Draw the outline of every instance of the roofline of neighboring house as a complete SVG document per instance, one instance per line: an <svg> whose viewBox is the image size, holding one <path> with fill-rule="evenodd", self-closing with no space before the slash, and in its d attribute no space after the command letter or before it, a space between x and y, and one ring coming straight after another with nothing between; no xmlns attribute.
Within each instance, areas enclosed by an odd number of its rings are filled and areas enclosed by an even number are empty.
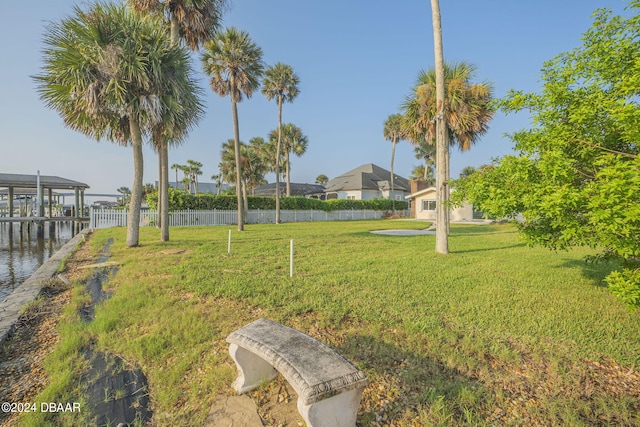
<svg viewBox="0 0 640 427"><path fill-rule="evenodd" d="M408 195L408 196L405 197L405 199L412 199L424 194L432 191L436 191L436 187L434 187L432 186Z"/></svg>

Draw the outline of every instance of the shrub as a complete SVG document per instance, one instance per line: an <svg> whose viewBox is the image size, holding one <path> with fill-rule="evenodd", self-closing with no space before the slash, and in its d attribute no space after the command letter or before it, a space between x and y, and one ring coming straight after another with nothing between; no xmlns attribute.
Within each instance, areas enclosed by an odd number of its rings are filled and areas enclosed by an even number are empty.
<svg viewBox="0 0 640 427"><path fill-rule="evenodd" d="M608 275L605 279L611 292L623 302L632 310L640 306L640 268L632 269L624 268L620 271L615 271Z"/></svg>
<svg viewBox="0 0 640 427"><path fill-rule="evenodd" d="M302 197L281 197L281 210L319 210L324 211L347 210L366 210L389 211L393 210L392 201L388 199L356 200L336 199L325 201ZM170 211L181 210L233 210L237 209L237 198L233 195L198 194L194 195L184 190L169 188L169 207ZM271 210L275 209L275 197L248 196L249 209ZM157 209L158 193L154 192L147 195L147 203L151 209ZM395 210L403 210L408 208L408 203L403 201L395 201Z"/></svg>

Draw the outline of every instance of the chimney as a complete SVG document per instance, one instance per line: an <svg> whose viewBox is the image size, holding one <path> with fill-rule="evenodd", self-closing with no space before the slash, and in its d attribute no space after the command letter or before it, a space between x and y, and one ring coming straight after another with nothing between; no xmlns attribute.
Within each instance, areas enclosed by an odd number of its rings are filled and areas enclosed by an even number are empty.
<svg viewBox="0 0 640 427"><path fill-rule="evenodd" d="M412 194L425 189L429 188L430 186L428 182L423 180L411 180L410 183L410 190Z"/></svg>

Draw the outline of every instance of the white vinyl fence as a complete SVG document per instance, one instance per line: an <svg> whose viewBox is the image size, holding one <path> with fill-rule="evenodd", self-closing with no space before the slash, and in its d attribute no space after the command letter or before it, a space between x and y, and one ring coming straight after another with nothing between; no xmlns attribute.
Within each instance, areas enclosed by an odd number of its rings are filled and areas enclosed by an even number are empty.
<svg viewBox="0 0 640 427"><path fill-rule="evenodd" d="M301 222L380 219L386 215L387 211L362 210L344 210L328 212L315 210L280 210L281 222ZM233 210L186 210L169 212L169 226L226 225L237 224L237 211ZM118 226L126 226L128 211L112 209L90 208L90 228L106 228ZM245 223L254 224L275 223L275 210L249 210ZM140 217L140 226L155 226L157 221L157 211L143 210ZM408 215L408 211L397 211L401 215Z"/></svg>

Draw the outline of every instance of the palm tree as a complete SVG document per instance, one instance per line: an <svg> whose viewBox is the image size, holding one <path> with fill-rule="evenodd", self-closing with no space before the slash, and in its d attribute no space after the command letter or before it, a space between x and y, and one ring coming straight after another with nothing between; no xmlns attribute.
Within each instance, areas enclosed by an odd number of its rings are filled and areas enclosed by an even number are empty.
<svg viewBox="0 0 640 427"><path fill-rule="evenodd" d="M220 174L215 174L211 176L211 178L216 184L216 194L219 195L220 195L222 182L222 174L218 173Z"/></svg>
<svg viewBox="0 0 640 427"><path fill-rule="evenodd" d="M445 89L444 114L448 139L451 145L457 145L460 151L468 151L488 130L488 125L493 116L494 112L490 105L493 89L492 84L487 82L471 84L476 71L476 67L465 62L450 64L444 63L445 79L444 85ZM409 129L410 140L415 143L427 142L432 145L436 138L436 128L434 119L437 119L436 78L435 69L420 72L412 94L406 99L403 107L405 111L405 124Z"/></svg>
<svg viewBox="0 0 640 427"><path fill-rule="evenodd" d="M174 44L183 39L189 48L196 51L203 43L210 39L220 26L223 13L227 6L227 0L128 0L129 5L138 12L162 15L169 26L171 39Z"/></svg>
<svg viewBox="0 0 640 427"><path fill-rule="evenodd" d="M179 170L183 172L183 179L179 182L183 184L183 189L185 192L189 192L191 195L191 180L189 167L186 165L180 165L179 168L181 169Z"/></svg>
<svg viewBox="0 0 640 427"><path fill-rule="evenodd" d="M403 106L405 113L405 124L408 130L408 138L416 145L430 144L436 146L436 163L437 177L436 182L438 191L436 204L438 204L438 193L443 196L441 204L445 207L448 199L449 161L449 144L458 146L461 151L469 150L488 130L488 124L494 114L490 104L493 89L491 84L486 82L471 84L476 68L464 62L451 65L444 63L444 81L445 99L442 104L443 112L439 114L438 109L436 73L434 69L420 72L412 94L406 100ZM436 140L438 130L437 125L442 115L444 137L447 141L444 153L438 153ZM437 252L448 253L448 243L445 235L436 238ZM448 228L448 209L445 209L443 222ZM444 154L444 158L440 158L437 154Z"/></svg>
<svg viewBox="0 0 640 427"><path fill-rule="evenodd" d="M272 66L268 67L265 73L262 92L268 100L275 98L278 106L278 138L276 148L275 166L276 188L276 223L280 223L280 157L282 138L282 106L283 102L292 102L297 96L299 92L298 86L299 82L299 78L294 72L291 66L279 62Z"/></svg>
<svg viewBox="0 0 640 427"><path fill-rule="evenodd" d="M186 167L188 171L190 184L190 192L191 190L191 186L193 186L193 193L196 194L198 193L198 176L202 174L202 163L192 160L187 160L187 164Z"/></svg>
<svg viewBox="0 0 640 427"><path fill-rule="evenodd" d="M240 147L239 127L237 109L237 103L242 101L244 94L248 99L259 86L264 67L262 60L262 50L250 39L249 34L231 27L218 34L204 45L205 50L201 57L205 73L211 77L210 84L213 91L221 96L230 95L231 99L234 130L234 139L236 174L236 189L240 190L241 180ZM240 191L237 191L238 205L238 231L244 230L244 222Z"/></svg>
<svg viewBox="0 0 640 427"><path fill-rule="evenodd" d="M179 187L178 186L179 181L178 178L178 171L181 170L182 166L183 165L175 164L176 163L172 164L171 169L175 170L176 178L176 191Z"/></svg>
<svg viewBox="0 0 640 427"><path fill-rule="evenodd" d="M305 153L308 145L308 140L307 136L303 134L300 128L290 123L287 123L282 125L280 129L276 129L270 133L270 141L277 146L281 145L281 151L284 155L286 183L286 195L291 196L290 185L291 166L290 155L292 153L299 157ZM278 142L280 139L280 145Z"/></svg>
<svg viewBox="0 0 640 427"><path fill-rule="evenodd" d="M165 31L157 19L150 17L142 17L120 6L99 3L90 7L87 13L76 7L73 16L51 26L44 40L45 44L42 73L35 77L41 97L48 107L58 111L67 126L99 140L106 139L133 147L134 174L127 229L126 245L130 247L139 245L140 208L142 195L143 159L142 151L143 133L149 133L180 103L183 96L196 92L187 51L177 46L172 46Z"/></svg>
<svg viewBox="0 0 640 427"><path fill-rule="evenodd" d="M268 170L268 165L265 161L264 155L262 149L264 142L263 138L259 137L255 137L250 140L250 144L244 148L243 155L243 174L247 189L251 189L251 193L253 194L255 188L265 183L264 177ZM248 210L248 205L246 202L245 205Z"/></svg>
<svg viewBox="0 0 640 427"><path fill-rule="evenodd" d="M227 0L128 0L129 5L138 12L142 13L163 16L168 24L170 31L170 37L172 45L178 45L181 39L193 50L197 50L201 44L208 40L219 27L222 19L222 14L227 4ZM159 188L158 207L162 241L169 241L168 206L168 145L182 142L186 130L163 121L155 131L153 136L159 159ZM184 118L189 118L188 113Z"/></svg>
<svg viewBox="0 0 640 427"><path fill-rule="evenodd" d="M393 114L388 117L384 124L383 133L384 138L392 143L392 149L390 170L391 174L391 186L390 197L392 201L393 212L395 213L394 178L394 162L396 145L400 140L404 139L405 132L403 122L403 116L400 114Z"/></svg>
<svg viewBox="0 0 640 427"><path fill-rule="evenodd" d="M429 186L435 186L435 175L434 171L433 166L421 165L414 168L411 173L410 179L415 180L421 180L426 181Z"/></svg>
<svg viewBox="0 0 640 427"><path fill-rule="evenodd" d="M241 187L235 191L242 194L244 211L245 216L248 210L248 192L263 184L265 174L269 170L265 162L264 164L264 156L261 151L260 142L264 141L260 137L256 137L251 140L249 145L240 142L240 148L242 172ZM232 138L222 145L220 169L224 178L232 180L236 173L234 140Z"/></svg>
<svg viewBox="0 0 640 427"><path fill-rule="evenodd" d="M122 196L122 205L126 205L128 202L129 198L131 194L131 190L127 187L123 186L117 189L117 192L121 194Z"/></svg>
<svg viewBox="0 0 640 427"><path fill-rule="evenodd" d="M316 177L315 182L316 184L320 184L322 185L326 184L329 180L329 179L326 175L322 174L321 174Z"/></svg>
<svg viewBox="0 0 640 427"><path fill-rule="evenodd" d="M475 167L471 166L465 166L460 173L459 177L461 178L465 178L470 176L474 174L477 170Z"/></svg>
<svg viewBox="0 0 640 427"><path fill-rule="evenodd" d="M435 145L427 144L424 140L414 146L415 158L420 160L424 160L424 165L422 165L423 175L421 176L424 181L429 181L428 176L429 174L433 175L433 167L435 166L435 149ZM435 176L431 177L435 179Z"/></svg>
<svg viewBox="0 0 640 427"><path fill-rule="evenodd" d="M448 241L449 221L448 210L444 204L448 199L448 187L449 149L448 134L446 130L447 122L445 114L445 77L441 20L439 0L431 0L432 14L432 22L434 37L435 75L436 84L435 89L436 94L433 119L436 129L436 161L438 174L436 192L436 253L448 254Z"/></svg>

